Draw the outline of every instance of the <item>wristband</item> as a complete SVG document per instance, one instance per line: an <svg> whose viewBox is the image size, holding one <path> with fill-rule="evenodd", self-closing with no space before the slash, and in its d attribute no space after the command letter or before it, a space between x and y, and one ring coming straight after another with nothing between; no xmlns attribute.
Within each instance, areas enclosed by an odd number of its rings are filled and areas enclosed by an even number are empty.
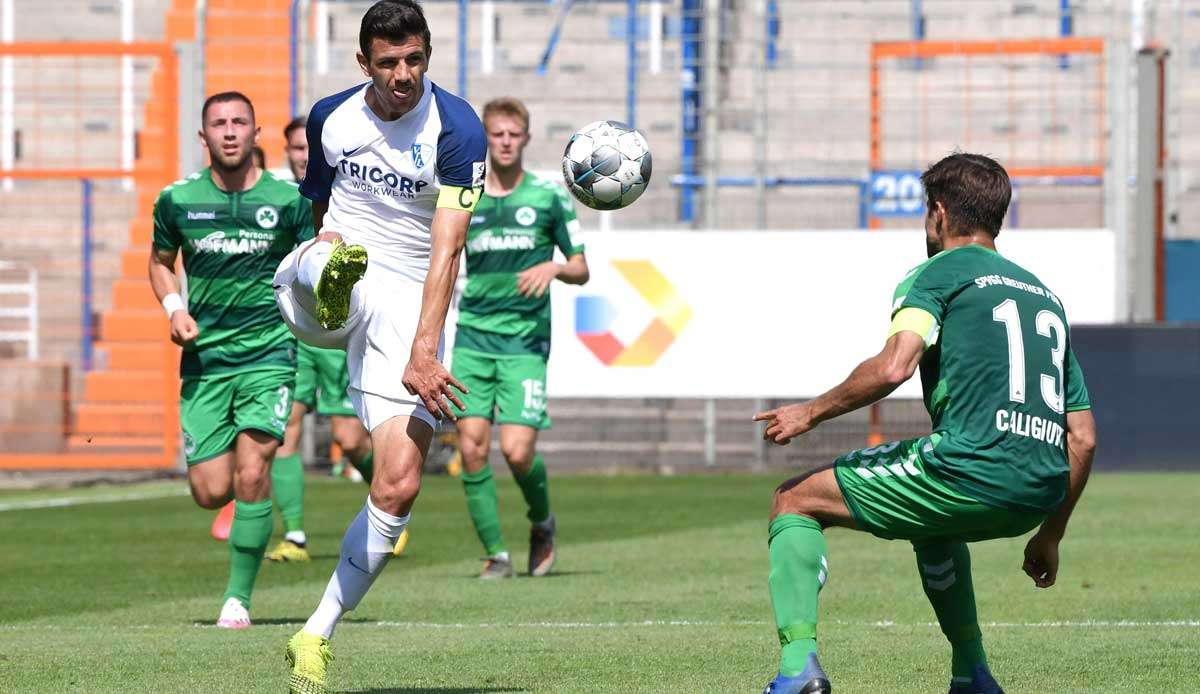
<svg viewBox="0 0 1200 694"><path fill-rule="evenodd" d="M175 311L185 309L185 305L179 293L173 292L163 298L162 304L169 319Z"/></svg>

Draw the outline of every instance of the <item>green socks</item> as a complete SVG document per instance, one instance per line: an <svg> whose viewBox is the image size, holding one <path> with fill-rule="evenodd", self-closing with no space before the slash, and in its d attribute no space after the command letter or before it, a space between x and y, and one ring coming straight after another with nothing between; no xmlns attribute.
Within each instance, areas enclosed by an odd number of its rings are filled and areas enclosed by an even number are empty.
<svg viewBox="0 0 1200 694"><path fill-rule="evenodd" d="M810 653L816 652L816 629L818 606L818 594L827 579L826 543L820 524L812 518L795 514L785 514L774 518L769 527L769 540L770 570L768 582L775 619L782 648L780 673L785 676L795 676L803 671Z"/></svg>
<svg viewBox="0 0 1200 694"><path fill-rule="evenodd" d="M514 478L520 488L528 507L527 517L533 524L544 523L550 516L550 505L546 470L541 455L535 455L533 462L528 473L523 476L513 471Z"/></svg>
<svg viewBox="0 0 1200 694"><path fill-rule="evenodd" d="M355 462L353 458L347 454L345 456L360 474L365 482L370 485L373 478L373 451L371 451L359 462Z"/></svg>
<svg viewBox="0 0 1200 694"><path fill-rule="evenodd" d="M269 498L258 502L250 502L236 501L234 518L228 542L230 550L230 573L228 585L223 600L233 597L238 599L248 610L250 603L250 596L273 528L272 515L272 503Z"/></svg>
<svg viewBox="0 0 1200 694"><path fill-rule="evenodd" d="M466 496L468 511L478 536L483 545L488 556L494 556L506 550L502 537L498 512L496 489L490 465L486 465L477 473L462 472L461 478Z"/></svg>
<svg viewBox="0 0 1200 694"><path fill-rule="evenodd" d="M303 506L304 488L303 465L299 452L289 456L276 458L272 464L271 473L272 496L283 520L285 532L303 531Z"/></svg>
<svg viewBox="0 0 1200 694"><path fill-rule="evenodd" d="M952 646L952 678L970 682L976 665L987 665L977 618L971 574L969 550L964 542L944 542L918 546L913 543L925 593L933 607L942 630Z"/></svg>

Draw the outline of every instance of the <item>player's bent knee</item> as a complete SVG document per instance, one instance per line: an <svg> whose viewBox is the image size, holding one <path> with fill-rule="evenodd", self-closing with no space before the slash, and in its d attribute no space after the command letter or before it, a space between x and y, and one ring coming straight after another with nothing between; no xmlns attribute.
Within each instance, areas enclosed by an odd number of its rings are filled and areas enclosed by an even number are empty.
<svg viewBox="0 0 1200 694"><path fill-rule="evenodd" d="M377 475L371 484L370 495L373 504L378 508L386 512L396 515L406 514L415 501L420 491L420 480L419 476L408 476L392 481L385 481Z"/></svg>
<svg viewBox="0 0 1200 694"><path fill-rule="evenodd" d="M534 454L533 446L523 445L503 447L502 452L510 467L522 473L528 472L532 465Z"/></svg>

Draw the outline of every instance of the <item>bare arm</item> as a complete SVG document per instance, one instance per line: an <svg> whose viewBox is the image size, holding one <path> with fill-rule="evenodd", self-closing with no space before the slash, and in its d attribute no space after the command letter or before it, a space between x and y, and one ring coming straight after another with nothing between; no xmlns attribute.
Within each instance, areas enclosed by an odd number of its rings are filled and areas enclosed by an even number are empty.
<svg viewBox="0 0 1200 694"><path fill-rule="evenodd" d="M1067 412L1067 454L1070 467L1068 488L1066 497L1059 507L1046 518L1038 532L1031 538L1026 548L1023 568L1039 587L1049 587L1055 583L1059 563L1058 546L1065 532L1068 521L1088 481L1096 447L1096 435L1094 417L1090 410Z"/></svg>
<svg viewBox="0 0 1200 694"><path fill-rule="evenodd" d="M811 401L782 407L755 415L754 420L769 422L763 437L782 445L789 443L791 439L814 428L820 423L881 400L910 378L915 371L925 350L924 338L914 332L903 330L890 337L880 353L860 363L842 383Z"/></svg>
<svg viewBox="0 0 1200 694"><path fill-rule="evenodd" d="M403 381L410 393L420 396L431 413L439 419L444 416L454 419L454 412L444 403L443 398L447 398L460 409L465 408L451 387L466 393L465 387L455 380L438 360L437 352L458 271L471 216L470 211L439 206L435 212L431 227L432 246L428 273L424 285L421 310L408 365L405 370Z"/></svg>
<svg viewBox="0 0 1200 694"><path fill-rule="evenodd" d="M179 294L180 284L175 268L178 254L178 249L163 249L151 246L148 271L151 285L157 299L161 302L170 294ZM169 317L171 340L182 346L194 341L199 334L199 329L186 307L173 311Z"/></svg>
<svg viewBox="0 0 1200 694"><path fill-rule="evenodd" d="M536 265L517 274L517 289L523 296L540 297L549 289L550 284L555 278L567 284L583 285L589 280L590 275L585 255L581 253L577 253L569 257L566 263L559 263L552 260Z"/></svg>

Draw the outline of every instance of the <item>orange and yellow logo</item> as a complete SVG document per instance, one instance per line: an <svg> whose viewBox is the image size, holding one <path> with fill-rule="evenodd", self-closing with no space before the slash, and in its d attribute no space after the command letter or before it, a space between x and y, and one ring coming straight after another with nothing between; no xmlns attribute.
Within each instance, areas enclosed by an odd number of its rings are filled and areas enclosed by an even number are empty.
<svg viewBox="0 0 1200 694"><path fill-rule="evenodd" d="M629 345L624 344L612 334L611 327L617 315L617 309L606 297L587 295L577 297L575 308L575 331L582 343L606 366L644 367L653 365L682 332L692 316L692 310L669 281L648 260L615 260L611 263L623 277L655 311L656 315L636 339Z"/></svg>

